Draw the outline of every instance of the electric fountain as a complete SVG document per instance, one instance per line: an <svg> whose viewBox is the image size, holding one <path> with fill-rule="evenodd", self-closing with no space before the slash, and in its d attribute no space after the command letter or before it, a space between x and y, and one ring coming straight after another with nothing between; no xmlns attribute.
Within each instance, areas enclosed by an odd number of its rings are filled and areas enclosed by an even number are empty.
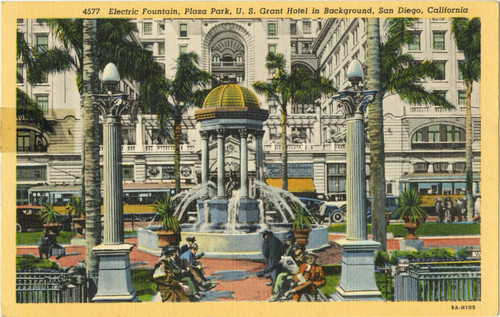
<svg viewBox="0 0 500 317"><path fill-rule="evenodd" d="M183 241L186 236L195 236L200 249L207 257L253 259L262 259L261 248L263 239L261 232L266 229L271 230L281 241L290 229L289 219L295 217L290 205L294 203L307 210L303 203L291 193L268 185L264 181L262 140L264 133L262 124L268 117L268 111L260 108L257 97L248 89L234 84L220 86L211 91L205 100L202 108L195 110L195 118L200 122L201 148L201 183L190 190L174 196L177 208L175 214L180 220L185 219L186 210L196 202L197 212L197 219L195 223L181 223ZM239 189L235 189L235 180L231 180L226 184L227 167L225 163L225 139L230 136L239 139L240 149ZM157 244L157 237L151 224L148 229L138 230L138 249L158 255L161 251ZM319 249L328 245L327 227L314 223L311 229L307 249ZM249 186L248 159L248 141L250 134L255 138L255 179L253 179L253 186ZM209 143L211 138L216 139L217 149L216 161L217 183L210 182L210 172ZM264 205L273 207L278 213L278 221L267 221Z"/></svg>

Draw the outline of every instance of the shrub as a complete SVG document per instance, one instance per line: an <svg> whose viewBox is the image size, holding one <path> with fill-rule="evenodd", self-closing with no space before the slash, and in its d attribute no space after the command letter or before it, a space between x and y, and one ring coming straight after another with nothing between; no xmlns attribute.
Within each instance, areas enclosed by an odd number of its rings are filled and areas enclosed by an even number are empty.
<svg viewBox="0 0 500 317"><path fill-rule="evenodd" d="M388 253L384 251L377 251L375 255L375 264L377 267L381 267L386 265L386 264L390 263L390 257Z"/></svg>

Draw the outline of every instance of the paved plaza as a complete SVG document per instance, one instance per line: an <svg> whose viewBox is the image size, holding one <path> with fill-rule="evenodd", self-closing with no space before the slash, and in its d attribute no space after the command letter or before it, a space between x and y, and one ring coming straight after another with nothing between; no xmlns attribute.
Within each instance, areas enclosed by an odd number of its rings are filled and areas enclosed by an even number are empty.
<svg viewBox="0 0 500 317"><path fill-rule="evenodd" d="M212 291L208 292L204 300L209 301L215 300L220 301L264 301L270 297L270 287L265 285L268 279L255 277L256 273L264 268L264 263L247 260L217 259L202 258L206 276L220 283ZM421 237L425 248L434 247L447 247L456 248L481 245L479 236L453 236L451 237ZM317 262L321 264L339 264L341 260L341 249L334 241L345 237L345 234L329 234L330 247L319 252ZM85 259L85 247L65 245L67 255L57 260L52 255L51 260L58 262L62 267L74 266L80 261ZM134 248L130 254L130 262L133 268L152 268L158 260L158 257L138 250ZM17 255L29 254L38 255L38 246L17 246ZM388 239L388 250L395 250L399 249L399 239ZM127 243L137 244L137 238L126 238Z"/></svg>

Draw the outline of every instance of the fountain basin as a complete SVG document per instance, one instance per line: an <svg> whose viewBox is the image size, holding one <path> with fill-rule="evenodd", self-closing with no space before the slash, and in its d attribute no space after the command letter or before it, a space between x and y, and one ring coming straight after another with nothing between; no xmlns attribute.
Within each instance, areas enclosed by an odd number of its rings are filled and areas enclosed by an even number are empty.
<svg viewBox="0 0 500 317"><path fill-rule="evenodd" d="M259 260L264 260L261 250L263 239L261 232L254 232L250 233L240 232L231 233L223 232L199 232L195 231L191 232L184 229L181 234L183 242L187 236L194 236L199 247L200 252L204 252L206 258L225 258L236 259ZM160 256L161 250L158 246L158 238L154 230L141 229L137 230L138 240L137 249L144 252L155 255ZM306 248L310 251L318 250L329 246L327 227L319 225L312 228L309 237L309 242ZM270 224L269 227L277 238L284 242L284 236L290 229L289 225L276 225Z"/></svg>

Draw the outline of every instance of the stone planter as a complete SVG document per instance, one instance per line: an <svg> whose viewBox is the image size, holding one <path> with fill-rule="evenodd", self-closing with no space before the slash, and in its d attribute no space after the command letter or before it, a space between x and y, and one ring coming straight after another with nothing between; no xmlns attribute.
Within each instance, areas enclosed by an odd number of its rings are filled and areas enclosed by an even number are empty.
<svg viewBox="0 0 500 317"><path fill-rule="evenodd" d="M302 247L305 248L305 247L308 243L309 234L311 230L310 228L306 229L292 229L292 232L296 240L296 243Z"/></svg>
<svg viewBox="0 0 500 317"><path fill-rule="evenodd" d="M162 248L166 246L173 245L178 245L180 241L179 242L178 234L171 230L167 231L163 230L158 230L160 231L156 231L156 233L158 237L158 247Z"/></svg>
<svg viewBox="0 0 500 317"><path fill-rule="evenodd" d="M416 229L419 227L419 221L416 223L408 221L405 221L404 226L408 231L408 235L405 238L405 240L419 240L419 239L415 234Z"/></svg>
<svg viewBox="0 0 500 317"><path fill-rule="evenodd" d="M52 234L56 236L58 236L61 230L62 225L58 223L48 223L43 225L44 228L48 234Z"/></svg>

